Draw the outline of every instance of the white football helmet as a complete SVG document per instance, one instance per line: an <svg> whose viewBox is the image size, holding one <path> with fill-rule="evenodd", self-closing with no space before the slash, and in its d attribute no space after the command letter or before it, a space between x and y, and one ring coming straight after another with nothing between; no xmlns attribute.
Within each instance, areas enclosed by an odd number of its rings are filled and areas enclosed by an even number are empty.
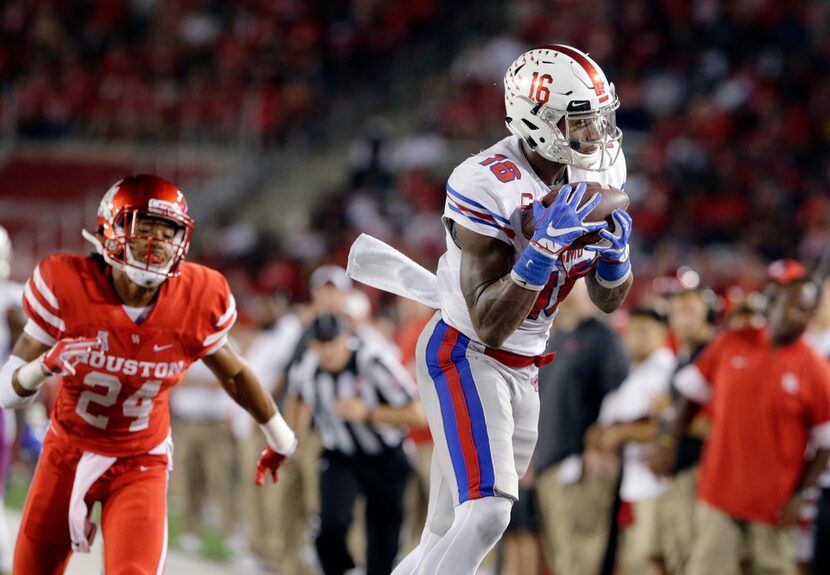
<svg viewBox="0 0 830 575"><path fill-rule="evenodd" d="M505 90L506 123L511 132L523 139L531 148L547 160L585 170L602 171L611 167L619 156L622 140L622 131L616 126L615 113L620 104L614 88L598 65L583 52L565 45L547 45L524 52L509 68L504 78Z"/></svg>
<svg viewBox="0 0 830 575"><path fill-rule="evenodd" d="M11 269L12 246L8 231L0 224L0 280L9 278Z"/></svg>

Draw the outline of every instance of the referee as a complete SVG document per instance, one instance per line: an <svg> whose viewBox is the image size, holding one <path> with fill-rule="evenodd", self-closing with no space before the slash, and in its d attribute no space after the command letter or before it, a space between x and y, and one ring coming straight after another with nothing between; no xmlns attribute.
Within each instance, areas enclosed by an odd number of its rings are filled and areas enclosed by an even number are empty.
<svg viewBox="0 0 830 575"><path fill-rule="evenodd" d="M403 513L403 499L409 468L402 446L406 426L424 425L424 417L420 403L414 396L414 384L409 374L388 347L360 339L352 334L345 319L324 313L314 320L309 331L309 348L288 372L288 393L291 398L293 427L301 437L313 421L320 434L324 449L320 465L320 530L316 540L317 553L325 575L341 575L355 566L346 546L346 534L351 523L353 506L358 495L362 494L366 500L367 564L366 575L389 575L397 554Z"/></svg>

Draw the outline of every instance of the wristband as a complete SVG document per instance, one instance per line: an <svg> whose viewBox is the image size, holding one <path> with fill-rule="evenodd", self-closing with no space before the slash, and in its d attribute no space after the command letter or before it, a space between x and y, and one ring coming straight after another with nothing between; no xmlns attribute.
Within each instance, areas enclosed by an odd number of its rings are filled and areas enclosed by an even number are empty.
<svg viewBox="0 0 830 575"><path fill-rule="evenodd" d="M278 411L265 423L258 425L265 436L268 444L273 450L281 454L288 456L292 454L296 448L297 442L296 436Z"/></svg>
<svg viewBox="0 0 830 575"><path fill-rule="evenodd" d="M554 254L547 253L531 242L514 265L511 274L511 279L519 286L532 291L541 291L549 281L550 276L557 264L557 258Z"/></svg>
<svg viewBox="0 0 830 575"><path fill-rule="evenodd" d="M0 369L0 406L7 408L18 408L23 407L33 402L36 398L38 394L33 394L25 396L18 395L17 391L14 387L13 382L16 373L29 364L21 358L12 354ZM33 363L38 364L37 360Z"/></svg>
<svg viewBox="0 0 830 575"><path fill-rule="evenodd" d="M614 288L624 283L628 278L631 273L631 264L629 259L623 262L611 262L600 259L596 267L596 278L599 284L606 288Z"/></svg>
<svg viewBox="0 0 830 575"><path fill-rule="evenodd" d="M44 367L41 357L24 365L17 371L16 376L17 381L20 386L28 391L36 391L41 387L48 376L44 371Z"/></svg>

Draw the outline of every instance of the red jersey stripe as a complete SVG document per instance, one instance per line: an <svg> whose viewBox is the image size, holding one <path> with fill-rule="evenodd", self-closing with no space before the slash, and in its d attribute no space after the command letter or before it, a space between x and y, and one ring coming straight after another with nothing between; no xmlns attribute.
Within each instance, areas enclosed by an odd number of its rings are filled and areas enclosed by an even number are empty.
<svg viewBox="0 0 830 575"><path fill-rule="evenodd" d="M481 480L477 451L474 441L472 429L472 424L457 368L452 360L452 352L458 338L458 332L454 330L448 330L439 350L439 362L446 378L454 409L460 445L463 453L468 480L468 499L481 498L480 490Z"/></svg>

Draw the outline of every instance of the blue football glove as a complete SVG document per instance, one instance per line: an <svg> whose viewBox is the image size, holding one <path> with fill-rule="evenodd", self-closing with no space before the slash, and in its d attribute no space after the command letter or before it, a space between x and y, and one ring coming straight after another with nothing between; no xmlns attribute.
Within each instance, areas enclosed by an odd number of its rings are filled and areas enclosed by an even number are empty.
<svg viewBox="0 0 830 575"><path fill-rule="evenodd" d="M586 234L603 230L608 227L605 222L588 223L584 221L585 217L599 204L602 198L601 194L597 193L582 207L578 208L587 187L585 183L580 183L574 191L570 185L564 186L550 206L544 207L540 201L533 202L533 214L535 225L535 231L530 243L540 250L556 255L566 250L575 241Z"/></svg>
<svg viewBox="0 0 830 575"><path fill-rule="evenodd" d="M611 214L615 224L613 233L607 229L601 230L599 234L601 239L598 243L586 246L584 250L596 252L599 258L596 270L597 278L600 284L606 287L615 287L623 283L630 273L631 265L629 258L629 241L633 224L631 217L625 210L617 209Z"/></svg>
<svg viewBox="0 0 830 575"><path fill-rule="evenodd" d="M587 188L586 184L579 184L575 190L569 185L564 186L550 206L546 207L539 201L534 202L532 207L535 227L530 243L514 266L511 275L514 282L521 286L538 292L546 285L558 259L558 255L567 249L576 240L588 233L604 230L607 226L606 222L589 223L583 221L602 199L598 192L582 208L578 207Z"/></svg>

